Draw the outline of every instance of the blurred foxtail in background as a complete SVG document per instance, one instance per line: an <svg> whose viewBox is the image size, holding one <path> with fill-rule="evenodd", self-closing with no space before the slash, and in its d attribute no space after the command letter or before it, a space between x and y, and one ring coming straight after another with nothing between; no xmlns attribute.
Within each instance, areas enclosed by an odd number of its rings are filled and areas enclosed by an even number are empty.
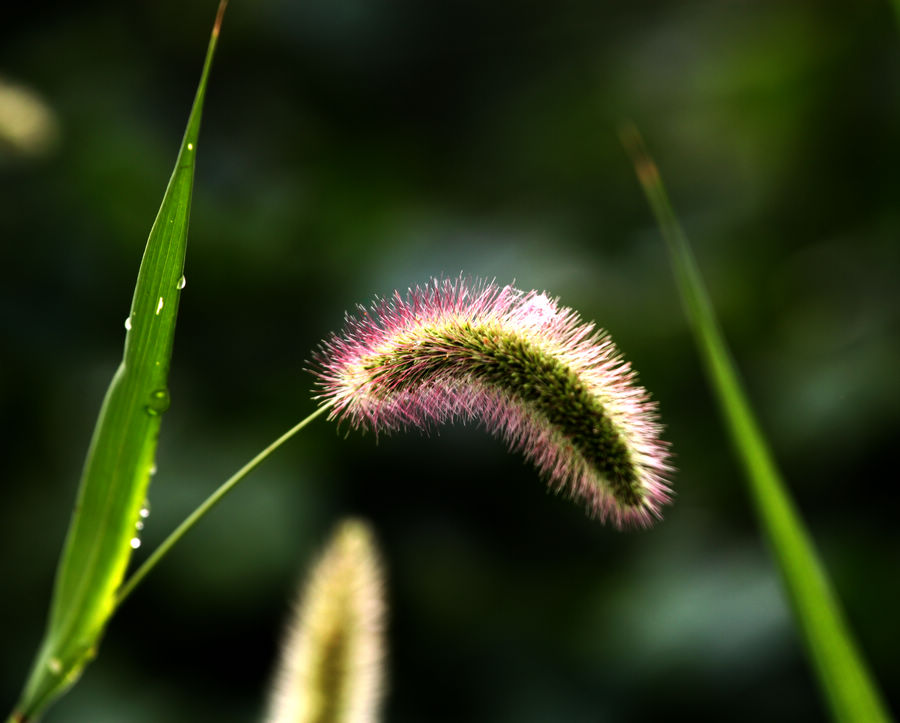
<svg viewBox="0 0 900 723"><path fill-rule="evenodd" d="M377 720L384 689L385 648L384 637L385 604L382 566L371 529L361 520L349 519L342 522L333 533L326 549L305 581L296 610L284 638L280 663L271 693L268 723L373 723Z"/></svg>

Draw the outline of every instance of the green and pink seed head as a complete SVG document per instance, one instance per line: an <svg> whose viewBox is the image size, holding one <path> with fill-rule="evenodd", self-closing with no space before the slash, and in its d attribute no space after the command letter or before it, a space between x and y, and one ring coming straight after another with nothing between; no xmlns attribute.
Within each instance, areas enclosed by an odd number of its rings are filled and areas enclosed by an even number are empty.
<svg viewBox="0 0 900 723"><path fill-rule="evenodd" d="M347 315L344 331L325 340L315 355L320 399L333 405L331 417L377 433L412 427L425 428L448 421L478 419L492 432L531 460L547 480L551 489L582 501L591 514L621 527L650 525L670 498L667 444L661 440L655 405L607 335L546 294L460 278L438 280L358 309L357 315Z"/></svg>

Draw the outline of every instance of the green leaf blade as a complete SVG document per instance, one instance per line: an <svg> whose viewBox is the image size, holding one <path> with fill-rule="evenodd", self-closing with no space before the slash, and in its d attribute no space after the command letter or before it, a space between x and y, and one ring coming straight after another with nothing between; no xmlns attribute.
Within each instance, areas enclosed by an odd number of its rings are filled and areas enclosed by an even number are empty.
<svg viewBox="0 0 900 723"><path fill-rule="evenodd" d="M116 594L126 571L137 533L135 525L147 495L163 412L169 407L168 377L184 269L196 153L205 91L225 4L223 0L219 9L187 127L170 181L144 250L129 315L123 357L104 398L85 461L77 499L58 569L47 630L29 679L12 719L20 722L33 719L76 681L86 664L93 658L105 626L116 607Z"/></svg>

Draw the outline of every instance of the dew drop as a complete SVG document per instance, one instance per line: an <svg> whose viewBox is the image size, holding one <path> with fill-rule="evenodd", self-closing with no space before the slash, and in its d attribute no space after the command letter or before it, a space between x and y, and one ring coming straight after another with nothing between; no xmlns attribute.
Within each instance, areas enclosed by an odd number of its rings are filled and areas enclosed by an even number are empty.
<svg viewBox="0 0 900 723"><path fill-rule="evenodd" d="M131 315L129 315L125 320L124 325L126 330L131 330L132 326Z"/></svg>
<svg viewBox="0 0 900 723"><path fill-rule="evenodd" d="M167 389L159 389L151 392L149 402L145 407L146 413L151 416L158 416L167 411L170 405L170 396Z"/></svg>
<svg viewBox="0 0 900 723"><path fill-rule="evenodd" d="M47 666L51 673L57 675L62 672L62 664L59 658L54 657L49 659Z"/></svg>
<svg viewBox="0 0 900 723"><path fill-rule="evenodd" d="M130 545L132 549L137 549L140 547L141 543L140 539L137 537L133 537L130 541Z"/></svg>
<svg viewBox="0 0 900 723"><path fill-rule="evenodd" d="M148 472L151 477L155 475L157 472L157 466L154 462L150 467L148 471Z"/></svg>
<svg viewBox="0 0 900 723"><path fill-rule="evenodd" d="M187 150L192 151L194 147L192 143L188 143L187 146Z"/></svg>
<svg viewBox="0 0 900 723"><path fill-rule="evenodd" d="M140 519L136 521L135 526L135 527L138 531L143 530L144 526L144 521Z"/></svg>
<svg viewBox="0 0 900 723"><path fill-rule="evenodd" d="M525 320L529 322L540 323L546 323L555 316L555 308L553 302L545 293L534 295L522 309Z"/></svg>
<svg viewBox="0 0 900 723"><path fill-rule="evenodd" d="M176 289L180 290L184 289L186 285L186 279L185 275L181 275L176 285Z"/></svg>
<svg viewBox="0 0 900 723"><path fill-rule="evenodd" d="M150 513L150 504L148 500L145 500L139 512L139 516L145 519L149 517Z"/></svg>
<svg viewBox="0 0 900 723"><path fill-rule="evenodd" d="M164 304L164 300L162 296L158 298L158 304L156 310L156 316L160 314L163 308Z"/></svg>

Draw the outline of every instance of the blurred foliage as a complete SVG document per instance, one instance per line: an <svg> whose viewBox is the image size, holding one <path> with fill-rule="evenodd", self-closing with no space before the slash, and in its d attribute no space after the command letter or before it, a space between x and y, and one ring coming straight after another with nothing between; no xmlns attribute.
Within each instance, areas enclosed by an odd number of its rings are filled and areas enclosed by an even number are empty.
<svg viewBox="0 0 900 723"><path fill-rule="evenodd" d="M609 330L659 402L679 468L676 502L652 531L624 535L591 522L571 503L548 495L533 471L476 428L447 427L435 436L371 437L318 422L272 460L184 540L114 619L97 661L46 721L253 720L260 715L294 584L339 516L356 513L372 521L388 563L391 612L388 721L817 720L824 716L689 338L663 247L614 130L624 117L640 125L666 177L764 427L892 709L900 709L897 489L890 468L900 412L900 251L900 92L900 33L887 3L647 3L626 7L572 0L556 3L257 1L230 6L204 113L186 276L171 377L172 407L166 415L143 550L151 548L223 479L311 408L308 355L352 305L440 274L467 272L550 292ZM16 5L0 28L0 74L36 95L53 115L57 141L44 155L15 155L0 144L0 269L0 394L3 447L0 540L5 613L0 619L2 700L12 707L42 632L52 580L93 420L119 358L134 274L183 129L215 4L161 2ZM225 359L211 351L224 338L232 344Z"/></svg>

